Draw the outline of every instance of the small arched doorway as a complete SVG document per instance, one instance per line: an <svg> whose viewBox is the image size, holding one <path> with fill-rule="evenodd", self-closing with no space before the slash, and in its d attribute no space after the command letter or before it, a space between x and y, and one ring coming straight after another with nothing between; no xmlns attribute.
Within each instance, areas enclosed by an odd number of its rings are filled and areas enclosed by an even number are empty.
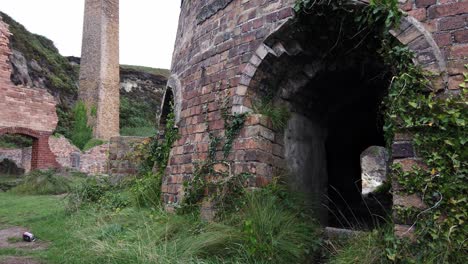
<svg viewBox="0 0 468 264"><path fill-rule="evenodd" d="M50 150L49 143L50 132L46 132L36 131L31 129L19 127L11 127L9 128L0 128L0 136L5 134L20 135L28 137L32 140L31 163L31 170L42 169L58 168L59 166L56 160L55 154Z"/></svg>

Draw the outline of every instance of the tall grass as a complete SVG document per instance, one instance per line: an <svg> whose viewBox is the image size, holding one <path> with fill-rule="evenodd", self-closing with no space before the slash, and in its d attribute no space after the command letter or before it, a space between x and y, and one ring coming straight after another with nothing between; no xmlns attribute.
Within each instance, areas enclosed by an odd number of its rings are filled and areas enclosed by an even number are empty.
<svg viewBox="0 0 468 264"><path fill-rule="evenodd" d="M26 176L24 181L19 185L12 189L11 188L11 192L18 194L39 195L54 195L66 193L70 190L70 180L69 180L63 176L57 174L56 175L54 171L51 170L47 171L34 171L30 173Z"/></svg>
<svg viewBox="0 0 468 264"><path fill-rule="evenodd" d="M320 243L314 222L309 218L285 205L283 201L270 192L259 191L249 194L245 202L245 207L238 213L229 216L219 223L210 223L201 221L197 215L180 215L168 213L162 210L137 210L130 208L124 209L119 213L127 216L119 219L117 223L106 220L98 223L93 229L79 236L83 244L91 245L92 252L108 263L303 263L313 255L314 250L318 249ZM147 211L149 215L142 216ZM129 217L134 220L129 221Z"/></svg>

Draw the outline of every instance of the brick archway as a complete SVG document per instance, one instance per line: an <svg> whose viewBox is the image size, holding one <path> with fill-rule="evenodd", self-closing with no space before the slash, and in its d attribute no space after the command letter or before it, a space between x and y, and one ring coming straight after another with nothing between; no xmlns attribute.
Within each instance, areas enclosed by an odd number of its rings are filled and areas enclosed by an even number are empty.
<svg viewBox="0 0 468 264"><path fill-rule="evenodd" d="M52 134L50 132L38 131L27 128L19 127L11 127L7 128L0 128L0 136L6 134L16 134L31 137L33 140L31 162L31 170L55 168L59 168L60 166L56 160L55 156L50 149L49 144L49 138Z"/></svg>
<svg viewBox="0 0 468 264"><path fill-rule="evenodd" d="M251 57L241 74L239 85L234 92L232 113L242 113L251 111L252 105L251 99L252 93L252 87L254 87L258 78L262 73L258 71L263 68L268 68L270 61L277 59L284 55L294 55L300 52L301 47L298 47L294 40L289 40L284 37L294 24L294 17L286 21L264 40ZM448 77L446 61L440 49L437 45L431 33L417 20L414 17L406 16L401 19L399 27L389 31L401 43L405 45L415 54L414 63L430 74L431 88L434 90L442 90L447 88Z"/></svg>
<svg viewBox="0 0 468 264"><path fill-rule="evenodd" d="M268 89L273 89L277 97L288 104L290 109L292 101L301 101L293 98L307 94L303 91L308 89L309 96L305 101L314 98L309 89L317 88L317 78L327 72L330 66L344 69L351 66L341 66L346 63L352 65L357 61L349 58L329 61L317 55L328 50L321 50L321 45L305 40L301 30L296 30L299 22L293 17L282 24L262 41L241 71L239 85L233 89L232 113L252 112L255 102L268 95ZM325 166L320 172L312 172L320 176L312 179L297 177L289 180L300 186L310 185L312 189L298 188L301 192L308 192L316 195L310 200L318 201L322 204L328 203L324 196L331 200L329 191L326 195L327 184L334 187L339 179L332 175L344 174L334 168L342 166L327 160L330 158L340 160L336 154L328 154L343 146L325 147L300 148L293 146L305 138L304 132L294 132L286 133L287 129L307 130L308 136L312 135L317 138L313 144L327 144L345 136L348 133L354 135L349 126L346 132L340 135L339 128L328 125L323 126L317 119L330 117L303 112L295 116L296 124L290 120L286 131L277 131L268 118L257 114L248 118L245 130L236 141L235 145L249 148L249 155L244 156L248 165L238 170L244 172L253 172L256 186L263 185L271 180L271 175L280 174L285 170L297 176L303 170L310 174L312 170L305 163L295 172L293 167L307 158L326 157L327 161L313 160L318 167ZM414 63L430 74L430 87L434 92L447 89L448 76L445 58L430 32L417 20L409 15L401 19L399 27L389 31L396 39L414 53ZM359 144L384 146L383 139L372 142L362 142L355 138ZM365 62L356 62L363 67L372 68L369 57L362 57ZM345 183L339 191L351 193L353 191L345 189L353 183ZM346 111L353 112L358 106L354 105ZM370 137L384 136L382 131ZM349 115L343 122L354 119ZM320 36L315 36L314 40L319 41ZM303 184L307 179L313 183ZM395 140L394 146L402 143ZM288 140L291 136L298 141ZM355 100L350 97L346 103ZM337 81L333 77L327 81ZM326 215L325 209L320 215ZM396 157L393 152L395 159L408 157ZM411 145L409 141L402 144ZM348 196L347 200L356 197ZM327 137L335 137L328 141ZM236 157L241 155L236 151ZM332 180L333 184L325 182ZM324 98L316 99L321 102ZM304 114L310 119L306 120Z"/></svg>

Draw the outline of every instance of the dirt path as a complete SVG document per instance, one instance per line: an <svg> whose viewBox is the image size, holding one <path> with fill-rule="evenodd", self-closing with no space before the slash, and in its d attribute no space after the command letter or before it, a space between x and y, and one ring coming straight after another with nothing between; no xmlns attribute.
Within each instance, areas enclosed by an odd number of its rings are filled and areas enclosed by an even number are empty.
<svg viewBox="0 0 468 264"><path fill-rule="evenodd" d="M26 242L22 241L22 234L28 230L24 228L20 227L10 227L5 229L0 230L0 249L10 249L33 250L43 250L47 248L48 244L44 242ZM29 257L0 256L0 264L39 264L41 263Z"/></svg>

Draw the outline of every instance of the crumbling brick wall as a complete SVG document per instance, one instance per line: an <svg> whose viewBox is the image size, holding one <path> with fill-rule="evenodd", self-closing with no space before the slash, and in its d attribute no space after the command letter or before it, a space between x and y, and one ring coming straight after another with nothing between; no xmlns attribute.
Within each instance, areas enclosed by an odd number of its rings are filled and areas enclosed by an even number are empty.
<svg viewBox="0 0 468 264"><path fill-rule="evenodd" d="M55 109L56 102L52 96L44 89L34 89L26 87L15 86L11 81L11 66L9 62L9 57L12 53L9 44L10 33L7 25L0 19L0 117L0 135L8 133L11 134L22 134L33 138L32 160L31 165L32 169L41 169L59 166L55 159L54 155L50 150L48 143L48 139L57 126L58 118Z"/></svg>

